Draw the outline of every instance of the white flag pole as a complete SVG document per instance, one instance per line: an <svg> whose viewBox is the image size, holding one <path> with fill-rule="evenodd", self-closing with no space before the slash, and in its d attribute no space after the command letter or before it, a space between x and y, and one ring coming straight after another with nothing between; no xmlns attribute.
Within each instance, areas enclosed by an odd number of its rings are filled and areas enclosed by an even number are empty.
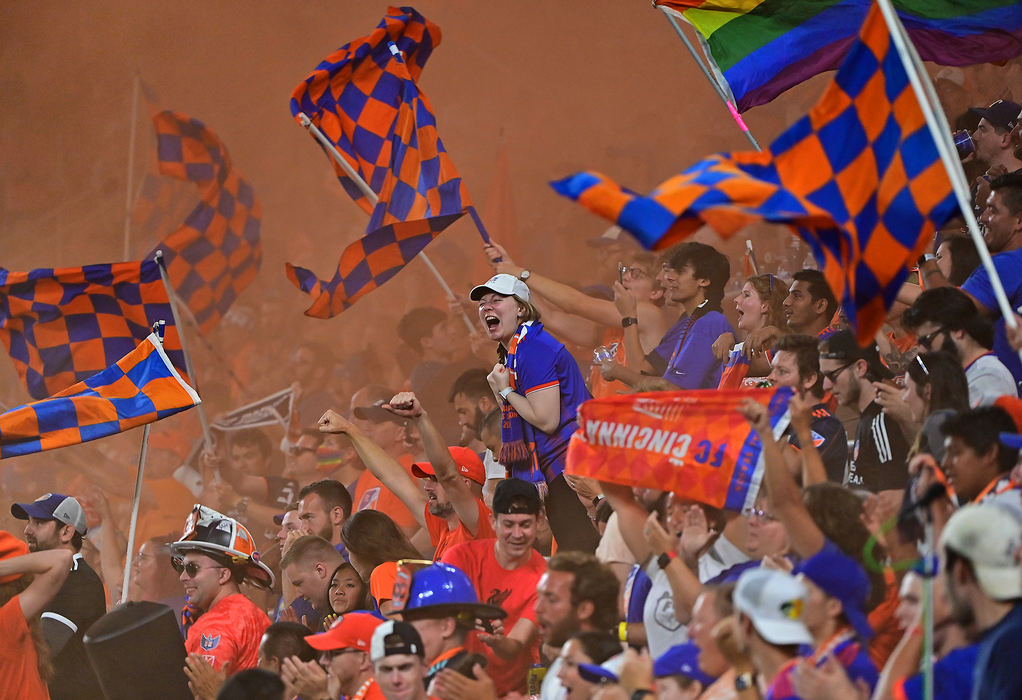
<svg viewBox="0 0 1022 700"><path fill-rule="evenodd" d="M181 323L176 304L176 293L168 278L164 264L162 250L157 250L153 258L158 265L163 283L167 292L172 315L179 337L188 375L192 382L197 384L197 380L186 343L184 327ZM208 421L201 402L197 407L206 450L212 453L214 449L212 437Z"/></svg>
<svg viewBox="0 0 1022 700"><path fill-rule="evenodd" d="M125 566L122 583L120 603L127 602L129 592L130 578L133 559L134 545L144 472L148 449L151 423L146 423L143 428L143 434L129 524L126 547ZM165 320L160 320L153 325L153 332L158 342L162 344L165 328ZM106 524L112 527L112 523Z"/></svg>
<svg viewBox="0 0 1022 700"><path fill-rule="evenodd" d="M686 48L706 78L727 108L732 118L743 133L757 151L762 151L762 149L739 113L731 95L726 92L712 73L685 33L675 17L675 11L663 6L658 6L684 44Z"/></svg>
<svg viewBox="0 0 1022 700"><path fill-rule="evenodd" d="M308 130L331 155L334 160L367 198L374 207L378 201L378 196L342 155L333 144L303 112L298 114L301 125ZM446 281L424 251L420 251L418 254L438 282L449 300L456 301L456 297ZM462 310L461 315L470 333L476 332L476 328L466 313Z"/></svg>
<svg viewBox="0 0 1022 700"><path fill-rule="evenodd" d="M1011 328L1018 327L1013 311L982 235L972 207L969 186L951 138L952 131L942 110L933 107L939 103L934 89L916 51L889 0L877 0L891 35L892 41L903 63L953 188L955 196L982 264L988 275L997 304L1007 326Z"/></svg>
<svg viewBox="0 0 1022 700"><path fill-rule="evenodd" d="M134 201L133 183L135 164L135 151L140 85L140 78L136 73L133 84L131 113L129 133L129 144L126 185L125 217L123 235L123 260L128 261L130 257L131 218Z"/></svg>

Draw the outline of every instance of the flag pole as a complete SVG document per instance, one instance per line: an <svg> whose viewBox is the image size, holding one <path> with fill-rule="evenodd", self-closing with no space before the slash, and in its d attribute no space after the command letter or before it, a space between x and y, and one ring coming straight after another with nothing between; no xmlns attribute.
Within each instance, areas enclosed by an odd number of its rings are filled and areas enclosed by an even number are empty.
<svg viewBox="0 0 1022 700"><path fill-rule="evenodd" d="M136 72L133 84L130 128L129 129L129 146L127 170L126 187L125 215L123 237L123 260L128 261L130 256L131 217L133 205L133 181L135 165L135 151L140 85L140 78Z"/></svg>
<svg viewBox="0 0 1022 700"><path fill-rule="evenodd" d="M143 428L143 433L129 524L126 547L125 566L122 582L120 604L127 602L129 591L134 545L144 472L148 449L151 423L146 423ZM157 342L162 345L165 329L166 320L160 320L153 324L153 332L156 336Z"/></svg>
<svg viewBox="0 0 1022 700"><path fill-rule="evenodd" d="M746 246L747 252L754 275L759 275L758 266L754 251L752 242L750 239L746 239Z"/></svg>
<svg viewBox="0 0 1022 700"><path fill-rule="evenodd" d="M324 135L306 114L300 112L298 116L302 126L307 129L333 158L336 163L344 170L346 174L374 206L378 203L378 196L337 149L335 145ZM449 300L456 301L457 299L450 287L425 252L421 251L417 254L425 263L444 291ZM475 328L465 311L461 309L461 315L470 332L475 332Z"/></svg>
<svg viewBox="0 0 1022 700"><path fill-rule="evenodd" d="M732 118L743 133L757 151L762 151L762 149L741 116L731 96L727 94L704 62L703 58L698 53L688 37L680 26L671 10L662 6L658 6L684 44L686 48L697 64L701 71L727 108Z"/></svg>
<svg viewBox="0 0 1022 700"><path fill-rule="evenodd" d="M172 316L178 332L187 372L192 382L198 384L187 348L184 330L184 326L181 324L176 302L176 293L170 282L165 268L162 249L155 252L154 259L158 265L163 283L167 292ZM212 437L207 419L201 402L197 407L205 445L207 450L212 453L214 448Z"/></svg>
<svg viewBox="0 0 1022 700"><path fill-rule="evenodd" d="M990 279L991 286L999 309L1007 327L1014 329L1017 325L1014 313L981 232L972 207L969 186L951 138L952 131L942 110L935 109L934 105L940 102L918 55L889 0L877 0L891 35L892 42L898 52L906 71L952 185L955 196L982 264ZM1022 359L1022 351L1018 352Z"/></svg>

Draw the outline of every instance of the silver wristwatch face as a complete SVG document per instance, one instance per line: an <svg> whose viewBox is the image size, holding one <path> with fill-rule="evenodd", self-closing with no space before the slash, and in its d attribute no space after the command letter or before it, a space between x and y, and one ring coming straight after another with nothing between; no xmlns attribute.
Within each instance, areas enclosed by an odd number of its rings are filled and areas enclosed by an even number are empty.
<svg viewBox="0 0 1022 700"><path fill-rule="evenodd" d="M522 281L526 281L531 276L531 272L526 269L521 271L521 273L519 277Z"/></svg>

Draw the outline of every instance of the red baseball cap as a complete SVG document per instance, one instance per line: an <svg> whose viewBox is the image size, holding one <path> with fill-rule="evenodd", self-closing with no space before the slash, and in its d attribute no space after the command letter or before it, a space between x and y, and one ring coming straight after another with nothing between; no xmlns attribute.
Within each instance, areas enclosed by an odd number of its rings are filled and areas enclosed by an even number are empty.
<svg viewBox="0 0 1022 700"><path fill-rule="evenodd" d="M481 485L485 483L486 479L485 469L482 461L476 453L468 448L460 446L449 446L449 451L452 458L458 467L460 474ZM417 462L412 465L412 474L419 478L435 476L435 470L430 462Z"/></svg>
<svg viewBox="0 0 1022 700"><path fill-rule="evenodd" d="M321 651L345 649L357 649L369 652L373 633L378 626L383 624L384 620L367 613L354 612L343 615L337 619L328 631L322 633L306 636L305 639L312 648Z"/></svg>

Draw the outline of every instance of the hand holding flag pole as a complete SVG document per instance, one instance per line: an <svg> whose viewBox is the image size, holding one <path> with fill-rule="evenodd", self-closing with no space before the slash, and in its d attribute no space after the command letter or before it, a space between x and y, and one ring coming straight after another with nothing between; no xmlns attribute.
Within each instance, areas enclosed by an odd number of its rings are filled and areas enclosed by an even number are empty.
<svg viewBox="0 0 1022 700"><path fill-rule="evenodd" d="M1007 327L1011 329L1019 328L1016 318L981 232L971 204L970 188L951 139L952 130L942 110L933 108L939 101L935 90L916 50L889 0L876 0L891 34L892 42L901 59L951 183L954 194L981 262L989 277L992 289L999 309ZM1022 360L1022 349L1018 353Z"/></svg>

